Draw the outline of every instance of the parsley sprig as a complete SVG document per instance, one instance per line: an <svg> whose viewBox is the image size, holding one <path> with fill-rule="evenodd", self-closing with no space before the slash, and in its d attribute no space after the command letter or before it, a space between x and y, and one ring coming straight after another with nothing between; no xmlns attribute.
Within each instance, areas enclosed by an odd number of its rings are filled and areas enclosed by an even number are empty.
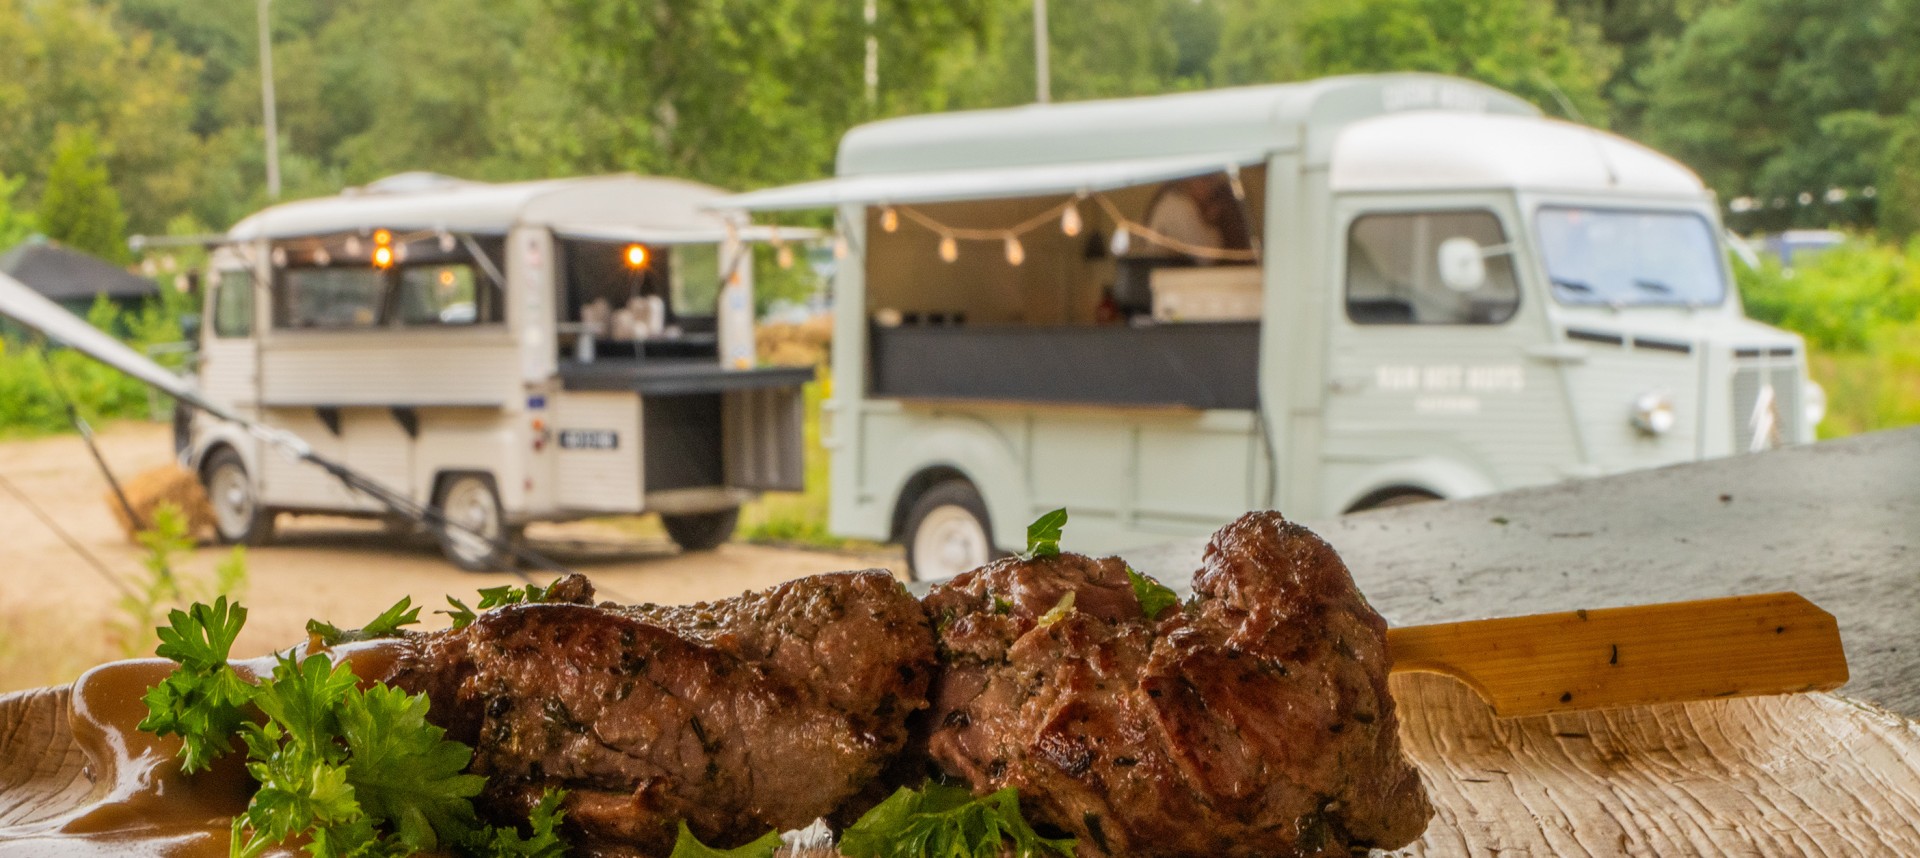
<svg viewBox="0 0 1920 858"><path fill-rule="evenodd" d="M1030 524L1027 530L1027 549L1023 556L1028 559L1039 557L1054 556L1060 553L1060 542L1068 516L1066 509L1062 508L1044 514Z"/></svg>
<svg viewBox="0 0 1920 858"><path fill-rule="evenodd" d="M1138 572L1129 565L1126 569L1133 591L1141 606L1144 616L1149 620L1155 620L1167 609L1179 604L1179 598L1173 590L1151 577Z"/></svg>
<svg viewBox="0 0 1920 858"><path fill-rule="evenodd" d="M306 625L307 633L317 638L326 646L397 636L401 627L418 623L420 608L412 606L410 597L404 597L360 629L343 630L329 622L311 618Z"/></svg>
<svg viewBox="0 0 1920 858"><path fill-rule="evenodd" d="M470 608L463 602L450 596L445 599L454 610L436 612L450 615L453 629L461 629L475 621L478 614L494 608L517 604L541 603L548 599L551 588L530 583L522 587L507 585L478 589L480 597L477 608Z"/></svg>
<svg viewBox="0 0 1920 858"><path fill-rule="evenodd" d="M978 799L964 788L929 781L919 790L903 788L865 814L844 832L838 849L849 858L997 858L1005 853L1021 858L1038 858L1050 852L1062 856L1074 856L1076 841L1071 838L1046 838L1038 834L1020 813L1017 790L1008 787Z"/></svg>
<svg viewBox="0 0 1920 858"><path fill-rule="evenodd" d="M445 846L477 858L560 858L566 849L554 830L562 818L563 791L548 791L531 814L528 838L515 829L481 826L470 801L486 785L483 777L466 773L473 751L427 721L430 699L376 682L364 688L349 666L321 653L277 656L272 673L257 685L242 680L227 661L247 611L222 599L171 613L156 653L180 666L145 695L149 713L139 729L182 736L183 769L190 773L206 768L213 758L232 750L236 735L246 747L246 769L258 785L244 813L232 820L231 858L254 858L292 839L305 838L305 851L314 858L398 858ZM404 599L361 630L331 636L335 642L388 635L417 619L418 612Z"/></svg>

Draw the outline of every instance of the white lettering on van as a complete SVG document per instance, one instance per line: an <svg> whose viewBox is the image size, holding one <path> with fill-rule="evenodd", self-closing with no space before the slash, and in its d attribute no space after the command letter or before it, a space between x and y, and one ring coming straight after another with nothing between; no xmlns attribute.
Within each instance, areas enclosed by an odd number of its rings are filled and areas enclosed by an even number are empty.
<svg viewBox="0 0 1920 858"><path fill-rule="evenodd" d="M1416 398L1414 404L1415 413L1426 415L1469 415L1478 413L1480 409L1480 398L1472 396L1444 395L1424 395Z"/></svg>
<svg viewBox="0 0 1920 858"><path fill-rule="evenodd" d="M1444 393L1464 390L1479 393L1516 393L1525 390L1524 368L1519 365L1464 366L1460 365L1380 365L1375 367L1375 387L1385 392L1425 392Z"/></svg>
<svg viewBox="0 0 1920 858"><path fill-rule="evenodd" d="M1486 91L1453 83L1430 81L1416 81L1392 84L1381 89L1382 108L1387 111L1393 111L1438 108L1467 111L1485 111L1490 103Z"/></svg>

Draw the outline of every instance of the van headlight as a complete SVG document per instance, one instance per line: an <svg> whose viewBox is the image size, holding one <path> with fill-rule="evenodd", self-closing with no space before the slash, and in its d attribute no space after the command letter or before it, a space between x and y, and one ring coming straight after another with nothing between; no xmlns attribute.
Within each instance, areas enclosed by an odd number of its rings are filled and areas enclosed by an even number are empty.
<svg viewBox="0 0 1920 858"><path fill-rule="evenodd" d="M1828 404L1827 396L1823 388L1816 382L1809 378L1805 380L1804 409L1804 415L1809 432L1823 420L1827 412Z"/></svg>
<svg viewBox="0 0 1920 858"><path fill-rule="evenodd" d="M1633 426L1643 434L1652 437L1663 435L1672 430L1677 423L1677 415L1671 394L1664 391L1651 391L1641 395L1634 401L1631 422Z"/></svg>

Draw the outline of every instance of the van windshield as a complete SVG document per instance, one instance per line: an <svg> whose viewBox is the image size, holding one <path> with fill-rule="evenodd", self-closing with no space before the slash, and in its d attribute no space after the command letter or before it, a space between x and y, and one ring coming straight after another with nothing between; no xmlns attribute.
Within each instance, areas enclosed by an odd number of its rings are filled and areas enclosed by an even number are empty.
<svg viewBox="0 0 1920 858"><path fill-rule="evenodd" d="M1717 244L1708 221L1696 213L1668 211L1635 211L1573 207L1542 207L1535 218L1539 242L1555 298L1562 304L1623 306L1636 305L1718 305L1727 292Z"/></svg>

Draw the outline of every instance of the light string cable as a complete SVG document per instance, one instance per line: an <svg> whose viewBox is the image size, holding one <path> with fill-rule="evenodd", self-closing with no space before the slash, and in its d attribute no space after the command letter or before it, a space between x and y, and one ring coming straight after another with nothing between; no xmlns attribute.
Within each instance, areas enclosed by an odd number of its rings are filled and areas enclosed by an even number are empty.
<svg viewBox="0 0 1920 858"><path fill-rule="evenodd" d="M1171 250L1193 256L1221 261L1254 263L1260 261L1258 248L1238 249L1195 244L1165 234L1126 216L1112 200L1104 194L1094 192L1076 194L1061 202L1009 227L997 228L964 227L949 225L912 206L882 204L883 212L896 212L942 238L941 256L949 262L958 250L951 242L958 240L1001 242L1007 245L1009 261L1024 260L1024 250L1018 242L1021 237L1053 221L1066 222L1068 213L1077 210L1082 199L1092 199L1114 224L1116 230ZM893 218L883 214L883 229ZM1079 232L1077 224L1067 234L1073 235Z"/></svg>

